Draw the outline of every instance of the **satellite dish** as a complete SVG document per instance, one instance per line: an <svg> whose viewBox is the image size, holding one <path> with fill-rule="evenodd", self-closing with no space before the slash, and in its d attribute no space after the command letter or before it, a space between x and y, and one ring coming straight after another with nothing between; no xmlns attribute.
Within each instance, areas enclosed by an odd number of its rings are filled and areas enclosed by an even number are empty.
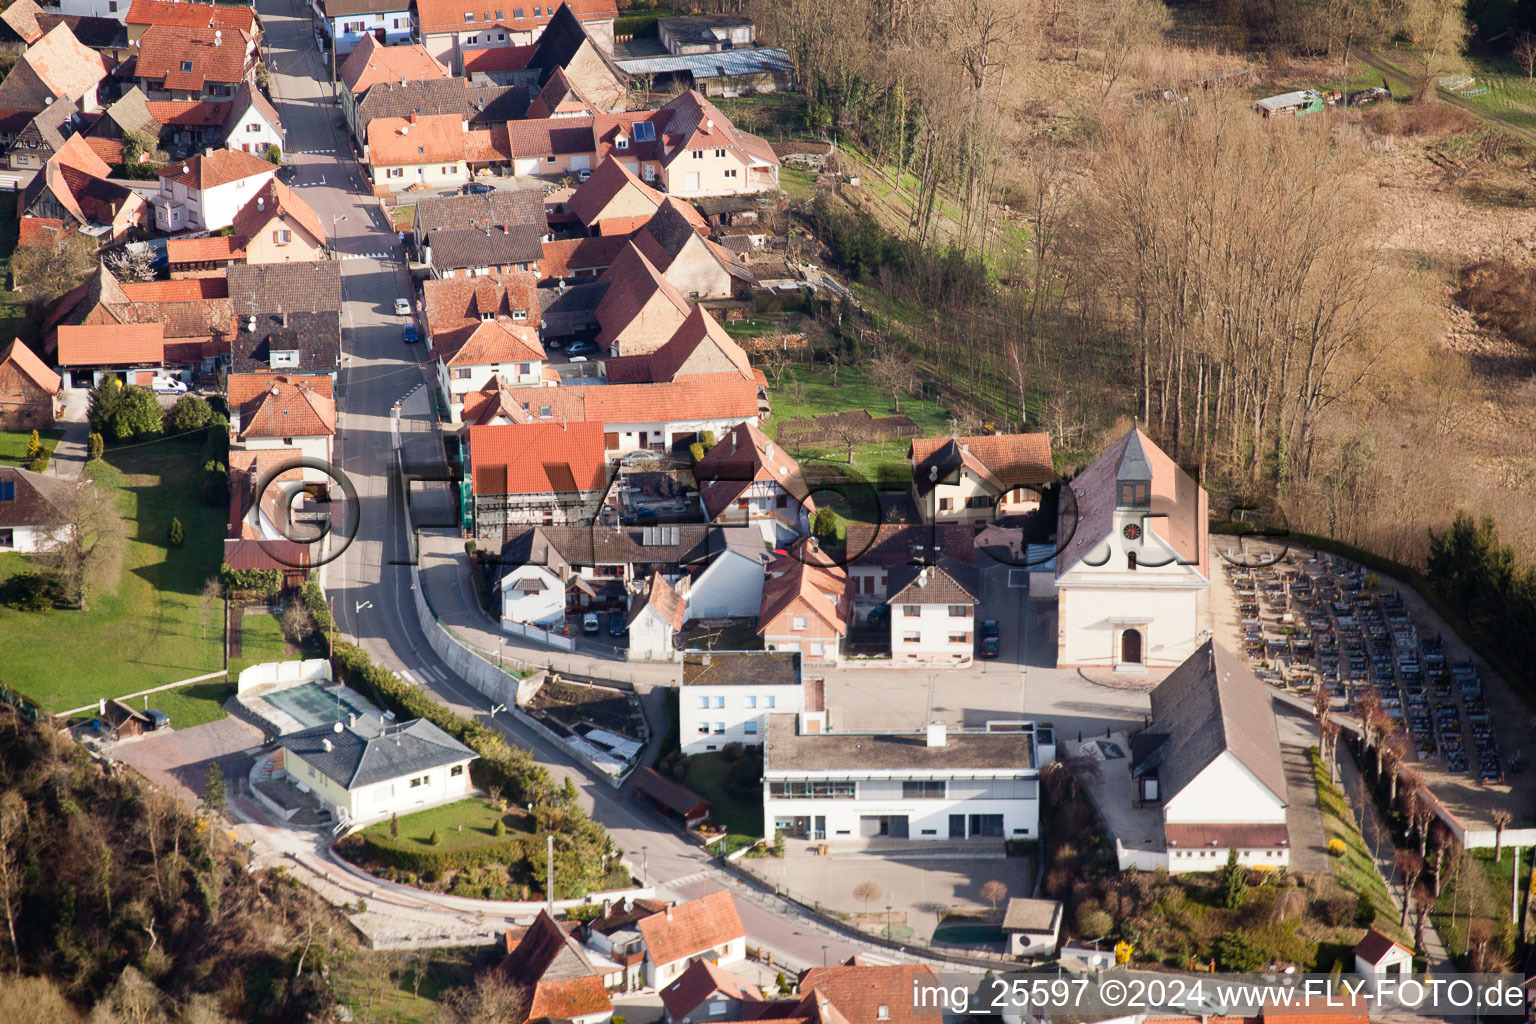
<svg viewBox="0 0 1536 1024"><path fill-rule="evenodd" d="M342 733L344 730L344 726L339 720L333 724L333 731L338 734Z"/></svg>

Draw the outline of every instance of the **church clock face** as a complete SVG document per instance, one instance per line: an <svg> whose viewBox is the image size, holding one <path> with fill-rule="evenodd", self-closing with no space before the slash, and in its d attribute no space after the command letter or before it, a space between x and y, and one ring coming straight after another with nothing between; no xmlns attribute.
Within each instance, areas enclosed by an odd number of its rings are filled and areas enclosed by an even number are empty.
<svg viewBox="0 0 1536 1024"><path fill-rule="evenodd" d="M1137 524L1133 523L1125 525L1122 532L1126 540L1133 541L1139 540L1141 533L1141 527Z"/></svg>

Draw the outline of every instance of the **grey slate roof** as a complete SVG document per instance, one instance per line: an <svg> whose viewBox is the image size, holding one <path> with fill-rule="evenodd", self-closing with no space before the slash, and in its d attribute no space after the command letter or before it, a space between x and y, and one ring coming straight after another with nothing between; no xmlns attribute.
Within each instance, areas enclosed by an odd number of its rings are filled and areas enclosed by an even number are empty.
<svg viewBox="0 0 1536 1024"><path fill-rule="evenodd" d="M1130 435L1116 470L1116 479L1128 481L1150 481L1152 477L1152 470L1137 432L1133 431Z"/></svg>
<svg viewBox="0 0 1536 1024"><path fill-rule="evenodd" d="M787 51L781 48L763 47L685 55L663 55L620 60L616 62L620 69L629 74L663 74L687 71L697 79L705 79L769 73L793 74L794 65Z"/></svg>
<svg viewBox="0 0 1536 1024"><path fill-rule="evenodd" d="M1062 903L1056 900L1041 899L1009 898L1006 908L1004 919L1001 926L1004 931L1019 931L1053 933L1058 931L1061 923Z"/></svg>
<svg viewBox="0 0 1536 1024"><path fill-rule="evenodd" d="M502 224L531 225L546 229L543 189L518 189L486 194L423 198L416 203L415 228L425 236L444 230L476 228Z"/></svg>
<svg viewBox="0 0 1536 1024"><path fill-rule="evenodd" d="M512 224L483 230L471 229L444 230L434 233L430 240L432 266L441 271L469 268L535 263L542 257L542 232L536 226Z"/></svg>
<svg viewBox="0 0 1536 1024"><path fill-rule="evenodd" d="M755 686L794 685L800 681L799 653L755 652L688 652L683 656L680 685L714 686L727 685L751 685Z"/></svg>
<svg viewBox="0 0 1536 1024"><path fill-rule="evenodd" d="M531 98L527 89L520 86L467 86L463 78L440 78L421 81L381 82L369 88L357 107L356 130L359 138L366 138L367 126L373 119L384 117L406 117L413 113L421 115L457 114L468 120L471 128L502 127L506 121L522 119Z"/></svg>
<svg viewBox="0 0 1536 1024"><path fill-rule="evenodd" d="M263 264L236 264L228 269L228 288L233 312L238 318L254 314L286 312L339 312L342 301L341 278L338 261Z"/></svg>
<svg viewBox="0 0 1536 1024"><path fill-rule="evenodd" d="M339 733L331 724L280 736L279 743L308 764L349 790L476 758L477 754L426 719L416 719L387 729L378 735L367 735L344 726Z"/></svg>
<svg viewBox="0 0 1536 1024"><path fill-rule="evenodd" d="M573 285L563 290L556 288L538 288L541 307L541 336L546 337L572 337L589 331L595 333L597 327L596 310L610 283L606 280Z"/></svg>
<svg viewBox="0 0 1536 1024"><path fill-rule="evenodd" d="M237 331L232 340L231 373L263 373L272 369L270 361L272 351L299 351L299 365L285 370L297 374L333 374L339 370L340 347L340 315L335 309L319 312L287 313L287 325L278 314L269 313L257 315L254 331L249 329L249 317L241 311L236 314ZM293 266L316 266L308 263Z"/></svg>
<svg viewBox="0 0 1536 1024"><path fill-rule="evenodd" d="M33 113L43 110L55 97L51 88L46 85L27 61L19 59L0 85L0 109L22 111Z"/></svg>
<svg viewBox="0 0 1536 1024"><path fill-rule="evenodd" d="M78 120L78 107L70 100L60 99L37 114L18 135L16 148L30 149L38 151L57 152L63 145L66 139L76 131L75 124ZM24 146L30 142L40 143L40 146Z"/></svg>
<svg viewBox="0 0 1536 1024"><path fill-rule="evenodd" d="M915 774L941 773L959 770L987 770L1012 771L1034 769L1032 737L1026 732L960 733L950 729L944 746L927 746L925 733L899 734L827 733L797 734L797 714L769 714L764 771L856 772L861 771L909 771Z"/></svg>
<svg viewBox="0 0 1536 1024"><path fill-rule="evenodd" d="M1133 775L1140 776L1156 771L1164 803L1172 799L1223 753L1229 751L1283 803L1288 797L1271 694L1246 665L1211 640L1206 642L1151 692L1152 726L1133 741Z"/></svg>
<svg viewBox="0 0 1536 1024"><path fill-rule="evenodd" d="M888 604L976 605L981 588L975 568L947 556L934 565L905 564L892 567L888 574ZM919 586L919 578L924 578L925 582Z"/></svg>
<svg viewBox="0 0 1536 1024"><path fill-rule="evenodd" d="M548 525L529 527L512 536L503 546L501 558L505 565L541 564L557 570L567 565L592 566L600 564L661 565L671 566L703 556L712 528L701 523L657 526L623 526L616 530L612 527Z"/></svg>

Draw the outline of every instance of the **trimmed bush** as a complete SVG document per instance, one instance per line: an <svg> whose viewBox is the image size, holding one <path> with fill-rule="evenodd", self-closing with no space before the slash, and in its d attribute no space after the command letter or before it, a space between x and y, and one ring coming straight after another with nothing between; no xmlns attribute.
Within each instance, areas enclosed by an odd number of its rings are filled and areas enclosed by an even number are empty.
<svg viewBox="0 0 1536 1024"><path fill-rule="evenodd" d="M41 473L46 471L49 464L49 460L47 456L43 455L32 460L28 465L28 469L32 472L37 473Z"/></svg>
<svg viewBox="0 0 1536 1024"><path fill-rule="evenodd" d="M173 517L169 526L167 536L168 546L173 547L182 547L185 541L185 532L183 524L178 517Z"/></svg>
<svg viewBox="0 0 1536 1024"><path fill-rule="evenodd" d="M221 567L220 578L227 591L239 591L252 596L270 597L278 593L282 585L282 573L275 569L257 569L235 570L226 564Z"/></svg>
<svg viewBox="0 0 1536 1024"><path fill-rule="evenodd" d="M104 452L104 438L99 432L91 432L88 436L88 461L100 461Z"/></svg>
<svg viewBox="0 0 1536 1024"><path fill-rule="evenodd" d="M689 445L689 454L695 464L703 460L705 454L705 449L701 442L695 442Z"/></svg>

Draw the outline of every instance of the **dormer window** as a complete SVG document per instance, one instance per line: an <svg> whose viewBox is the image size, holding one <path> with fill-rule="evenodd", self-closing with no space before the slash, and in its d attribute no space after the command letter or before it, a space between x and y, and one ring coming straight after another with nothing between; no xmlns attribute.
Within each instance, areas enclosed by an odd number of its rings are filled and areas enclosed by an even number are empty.
<svg viewBox="0 0 1536 1024"><path fill-rule="evenodd" d="M183 60L181 63L181 68L183 72L192 72L193 68L193 61L189 60Z"/></svg>
<svg viewBox="0 0 1536 1024"><path fill-rule="evenodd" d="M269 365L271 369L290 368L297 368L300 364L300 350L273 350L269 353Z"/></svg>
<svg viewBox="0 0 1536 1024"><path fill-rule="evenodd" d="M493 321L495 317L493 312L482 312L479 319L483 322L488 322Z"/></svg>
<svg viewBox="0 0 1536 1024"><path fill-rule="evenodd" d="M527 319L527 310L523 310L514 310L512 314L512 319L517 322L526 321Z"/></svg>
<svg viewBox="0 0 1536 1024"><path fill-rule="evenodd" d="M473 12L466 12L464 15L464 19L466 23L474 23L475 19Z"/></svg>
<svg viewBox="0 0 1536 1024"><path fill-rule="evenodd" d="M626 150L629 148L629 142L628 138L621 134L616 138L615 145L617 149Z"/></svg>

